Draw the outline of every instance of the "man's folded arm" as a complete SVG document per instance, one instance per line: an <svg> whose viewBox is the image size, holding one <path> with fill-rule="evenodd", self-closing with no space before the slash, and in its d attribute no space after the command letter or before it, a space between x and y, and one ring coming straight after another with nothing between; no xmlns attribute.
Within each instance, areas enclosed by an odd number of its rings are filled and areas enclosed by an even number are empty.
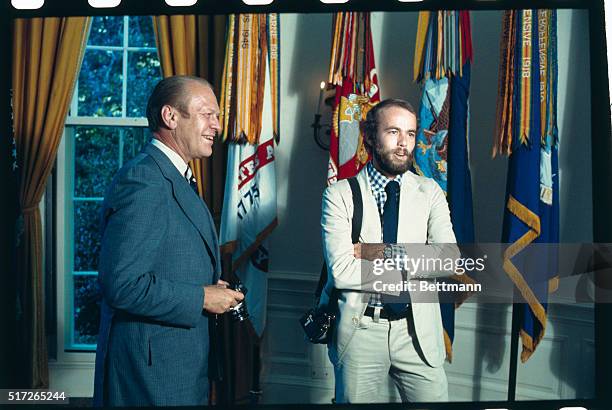
<svg viewBox="0 0 612 410"><path fill-rule="evenodd" d="M415 246L408 244L402 244L398 245L400 249L394 249L394 256L397 255L419 258L426 260L444 260L451 259L455 260L461 257L460 251L456 244L456 239L454 234L447 200L442 190L435 181L430 180L432 192L430 203L430 211L428 220L427 245L420 244ZM429 279L452 276L456 273L452 270L432 269L420 269L412 274L408 279ZM433 266L436 264L431 264L428 266Z"/></svg>
<svg viewBox="0 0 612 410"><path fill-rule="evenodd" d="M111 307L128 313L179 326L195 327L204 307L204 295L203 284L192 284L161 278L154 272L154 264L167 228L167 215L162 213L166 208L167 194L146 167L137 167L129 170L115 186L113 192L109 193L107 212L100 255L99 279L105 299Z"/></svg>
<svg viewBox="0 0 612 410"><path fill-rule="evenodd" d="M384 276L374 275L374 262L367 260L355 258L353 245L351 239L352 221L349 213L348 206L340 192L341 185L346 183L341 181L337 185L326 188L323 196L322 211L322 230L324 253L325 260L327 264L329 276L337 289L360 291L371 291L374 287L375 282L380 281L387 283L396 283L402 280L401 271L397 270L391 271L385 271ZM397 292L384 291L383 293L396 295ZM351 201L350 192L344 197Z"/></svg>

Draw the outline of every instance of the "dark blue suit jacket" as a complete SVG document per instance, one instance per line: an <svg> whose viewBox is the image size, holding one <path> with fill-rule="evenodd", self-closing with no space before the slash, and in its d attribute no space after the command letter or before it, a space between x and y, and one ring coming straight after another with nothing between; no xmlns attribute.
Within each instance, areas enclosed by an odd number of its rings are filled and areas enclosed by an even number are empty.
<svg viewBox="0 0 612 410"><path fill-rule="evenodd" d="M102 238L99 268L99 281L103 295L100 329L97 348L94 394L94 405L119 406L168 405L207 405L209 385L208 378L209 333L207 316L203 312L203 286L216 282L219 276L220 264L218 241L212 218L205 204L193 191L186 180L167 157L156 147L150 144L138 156L123 167L115 177L105 196L102 219Z"/></svg>

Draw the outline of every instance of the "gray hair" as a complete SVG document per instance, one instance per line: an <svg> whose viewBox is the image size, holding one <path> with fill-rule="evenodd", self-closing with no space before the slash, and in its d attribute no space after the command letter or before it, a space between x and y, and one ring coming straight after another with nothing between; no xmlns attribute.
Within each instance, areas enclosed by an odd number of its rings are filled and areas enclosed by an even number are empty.
<svg viewBox="0 0 612 410"><path fill-rule="evenodd" d="M154 88L148 100L146 111L149 129L154 132L158 131L163 125L163 121L161 115L161 110L164 105L168 105L177 108L183 115L188 116L188 109L189 99L191 95L188 90L189 83L197 82L207 86L212 89L212 87L208 81L200 77L192 76L177 75L165 78L158 82Z"/></svg>

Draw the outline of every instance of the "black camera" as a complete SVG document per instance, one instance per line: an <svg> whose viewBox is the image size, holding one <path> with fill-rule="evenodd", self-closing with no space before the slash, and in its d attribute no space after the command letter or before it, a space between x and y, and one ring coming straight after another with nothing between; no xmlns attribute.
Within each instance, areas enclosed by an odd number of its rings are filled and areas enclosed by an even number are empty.
<svg viewBox="0 0 612 410"><path fill-rule="evenodd" d="M326 311L317 307L309 310L300 319L300 323L305 333L306 338L312 343L319 344L326 344L329 342L331 335L331 330L334 325L336 319L335 314Z"/></svg>
<svg viewBox="0 0 612 410"><path fill-rule="evenodd" d="M234 320L241 322L249 318L249 314L247 310L246 301L246 296L248 289L242 283L238 282L229 285L229 288L235 291L242 293L245 297L242 301L235 306L231 308L229 312Z"/></svg>

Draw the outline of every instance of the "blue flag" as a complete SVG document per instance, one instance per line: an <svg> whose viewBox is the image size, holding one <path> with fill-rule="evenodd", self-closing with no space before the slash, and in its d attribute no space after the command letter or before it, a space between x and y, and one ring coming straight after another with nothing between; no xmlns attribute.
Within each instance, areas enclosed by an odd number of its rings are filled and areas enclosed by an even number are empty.
<svg viewBox="0 0 612 410"><path fill-rule="evenodd" d="M414 167L417 173L434 179L447 195L454 232L458 243L474 243L471 177L469 166L469 104L470 66L472 57L470 18L468 11L451 11L445 18L441 28L438 24L438 13L432 13L428 16L421 14L419 20L419 37L424 43L418 44L414 59L422 60L422 65L416 64L415 78L423 80L423 90L419 112L419 128L416 140L414 157L415 161ZM452 292L439 292L440 300L453 300L449 303L440 303L447 357L451 362L454 331L455 308L460 302ZM439 279L440 282L454 282L475 283L468 275L456 275L451 278ZM444 53L440 52L438 38L443 38Z"/></svg>
<svg viewBox="0 0 612 410"><path fill-rule="evenodd" d="M463 67L463 76L453 76L451 83L451 96L448 152L447 195L454 232L458 243L474 243L474 229L471 176L469 165L469 99L470 77L470 65L468 61Z"/></svg>
<svg viewBox="0 0 612 410"><path fill-rule="evenodd" d="M463 67L463 76L452 76L450 87L451 101L450 108L447 171L447 196L454 233L458 243L474 243L474 231L471 174L469 166L469 98L470 76L470 65L469 60ZM447 353L451 350L454 337L455 303L440 303ZM469 280L466 274L459 279Z"/></svg>
<svg viewBox="0 0 612 410"><path fill-rule="evenodd" d="M502 242L510 244L504 255L504 269L512 280L525 303L514 307L520 309L520 334L523 347L521 359L524 363L533 353L544 335L546 326L547 296L551 285L556 277L556 254L539 254L537 260L525 257L525 249L532 243L559 243L558 150L556 123L556 51L554 46L556 36L555 11L529 11L517 12L515 29L520 36L527 26L533 38L529 73L515 64L514 83L519 84L519 75L524 79L528 74L531 83L528 88L515 86L512 105L514 113L513 118L512 152L509 158L505 209ZM518 132L525 128L520 122L528 118L528 138L519 138ZM525 53L525 42L517 41L515 52L517 57ZM542 45L549 44L547 49L548 59L540 59ZM541 81L549 85L542 94ZM542 26L551 27L548 31L542 32ZM538 19L545 19L543 25L538 24ZM544 36L546 41L537 41ZM524 89L531 89L526 95ZM523 114L528 110L528 115Z"/></svg>

